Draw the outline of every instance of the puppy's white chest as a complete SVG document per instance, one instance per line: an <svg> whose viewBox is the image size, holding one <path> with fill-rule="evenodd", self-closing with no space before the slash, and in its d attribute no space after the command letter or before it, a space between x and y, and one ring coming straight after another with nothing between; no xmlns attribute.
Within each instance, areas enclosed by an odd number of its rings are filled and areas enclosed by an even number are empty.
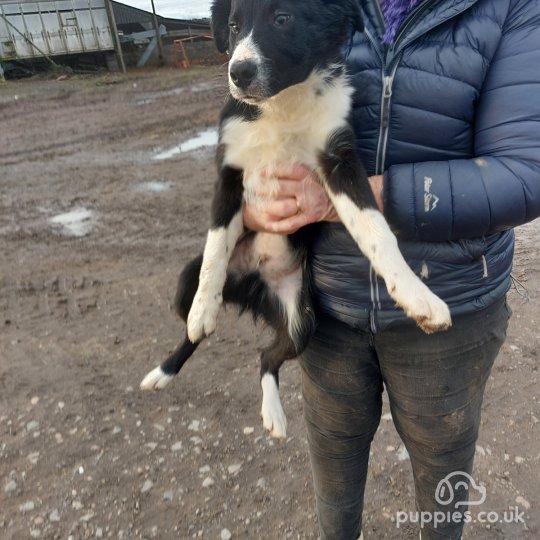
<svg viewBox="0 0 540 540"><path fill-rule="evenodd" d="M263 116L262 118L249 122L237 117L228 120L222 130L222 140L227 146L226 164L241 168L245 171L261 168L271 168L274 164L282 162L300 161L306 164L312 164L316 159L317 152L323 149L328 135L328 129L323 126L314 126L311 119L303 119L302 123L285 121Z"/></svg>
<svg viewBox="0 0 540 540"><path fill-rule="evenodd" d="M329 137L332 133L346 124L350 108L352 91L345 76L330 86L324 86L324 91L320 90L322 83L321 75L313 74L306 82L287 89L261 106L261 115L255 120L249 121L239 116L228 118L221 127L221 141L226 147L225 164L242 169L244 173L244 184L248 198L250 192L255 192L261 182L272 182L272 172L277 164L286 163L301 163L314 170L318 165L318 157L325 148ZM260 176L263 170L267 173L265 177Z"/></svg>
<svg viewBox="0 0 540 540"><path fill-rule="evenodd" d="M236 141L227 145L227 151L226 160L227 164L243 170L244 187L246 199L253 203L257 202L256 193L263 191L273 193L279 186L273 176L276 165L286 163L302 163L311 168L316 168L318 151L323 148L328 134L322 134L318 137L306 135L309 131L300 130L297 125L284 122L276 122L264 117L253 122L248 122L235 118L228 121L224 129L225 133L222 139Z"/></svg>

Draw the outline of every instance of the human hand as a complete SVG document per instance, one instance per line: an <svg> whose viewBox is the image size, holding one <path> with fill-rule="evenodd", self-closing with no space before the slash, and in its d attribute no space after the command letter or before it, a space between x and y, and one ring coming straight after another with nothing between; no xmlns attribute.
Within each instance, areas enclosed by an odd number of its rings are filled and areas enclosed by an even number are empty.
<svg viewBox="0 0 540 540"><path fill-rule="evenodd" d="M262 202L256 206L248 204L244 205L243 217L245 226L250 230L283 234L292 234L305 225L321 221L338 221L337 214L326 192L319 182L314 171L301 164L279 164L271 176L277 178L279 186L278 191L273 196L266 192L256 193L262 198Z"/></svg>
<svg viewBox="0 0 540 540"><path fill-rule="evenodd" d="M270 232L282 234L292 234L305 225L321 221L339 222L340 219L326 192L319 182L314 172L301 164L280 164L273 173L278 180L279 186L278 192L271 198L269 193L258 193L266 201L256 207L245 203L243 211L244 224L248 229L260 232ZM383 175L375 175L368 178L378 209L382 212L384 208L383 199Z"/></svg>

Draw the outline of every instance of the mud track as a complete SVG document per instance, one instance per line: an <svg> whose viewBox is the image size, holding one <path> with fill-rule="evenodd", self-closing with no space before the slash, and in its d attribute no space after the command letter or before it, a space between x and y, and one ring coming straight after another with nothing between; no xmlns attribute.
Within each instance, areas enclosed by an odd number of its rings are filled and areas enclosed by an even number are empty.
<svg viewBox="0 0 540 540"><path fill-rule="evenodd" d="M225 92L222 68L202 71L169 71L57 81L33 80L0 85L0 469L0 538L5 539L150 539L227 538L227 529L234 539L317 539L317 530L297 365L289 363L281 376L284 407L289 418L289 439L274 443L263 430L259 416L260 399L257 354L265 333L244 317L239 324L231 312L221 316L217 334L207 341L166 393L148 395L137 391L142 376L174 348L182 329L170 310L177 273L183 262L202 247L214 177L211 145L160 160L152 159L161 151L172 148L214 127ZM521 285L509 295L514 312L507 341L489 381L474 476L488 490L482 510L502 513L515 505L524 513L525 524L470 524L466 539L539 539L540 476L538 346L540 339L540 286L539 225L533 224L520 230L515 273ZM365 509L365 540L418 538L415 524L396 528L396 511L415 511L409 459L396 434L387 407L373 446Z"/></svg>

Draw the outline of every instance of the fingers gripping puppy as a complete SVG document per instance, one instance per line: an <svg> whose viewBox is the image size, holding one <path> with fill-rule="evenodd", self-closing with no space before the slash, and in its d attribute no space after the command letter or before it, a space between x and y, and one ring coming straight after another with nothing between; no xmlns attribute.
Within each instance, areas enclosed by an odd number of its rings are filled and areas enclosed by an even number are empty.
<svg viewBox="0 0 540 540"><path fill-rule="evenodd" d="M212 204L212 220L203 255L190 262L180 277L176 301L177 311L187 322L187 335L184 342L165 363L148 374L140 385L147 390L163 388L179 370L201 341L215 330L218 312L222 302L233 303L263 319L276 330L275 340L261 355L262 414L265 427L276 437L285 437L287 425L278 394L278 371L284 361L298 356L305 348L313 332L315 324L306 263L306 248L314 228L306 227L289 236L245 231L242 220L243 200L257 204L262 182L277 190L271 172L277 163L302 163L315 170L344 225L386 285L395 302L427 333L447 329L451 323L448 307L412 272L401 255L395 238L383 216L377 209L365 171L356 154L354 134L349 124L353 92L345 70L342 49L354 30L363 30L356 0L272 0L215 0L212 7L212 21L216 45L221 52L230 51L229 80L230 95L221 115L217 157L218 178Z"/></svg>

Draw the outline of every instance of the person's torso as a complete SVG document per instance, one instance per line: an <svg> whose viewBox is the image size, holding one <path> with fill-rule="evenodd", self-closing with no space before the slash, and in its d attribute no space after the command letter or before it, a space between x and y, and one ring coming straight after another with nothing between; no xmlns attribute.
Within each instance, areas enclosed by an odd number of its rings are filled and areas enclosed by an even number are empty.
<svg viewBox="0 0 540 540"><path fill-rule="evenodd" d="M348 58L348 67L356 90L352 115L352 122L357 140L357 150L369 175L381 174L393 164L475 158L474 129L476 103L501 36L501 31L511 0L492 1L488 0L425 0L402 22L392 45L383 45L384 19L376 0L362 0L365 32L355 34ZM478 310L499 298L509 289L513 250L513 231L508 231L481 238L442 243L420 242L400 242L401 251L411 266L433 290L449 304L453 314ZM395 309L382 281L373 274L366 258L362 256L342 225L323 224L312 248L311 262L316 298L321 309L355 326L373 328L405 320L404 314Z"/></svg>

